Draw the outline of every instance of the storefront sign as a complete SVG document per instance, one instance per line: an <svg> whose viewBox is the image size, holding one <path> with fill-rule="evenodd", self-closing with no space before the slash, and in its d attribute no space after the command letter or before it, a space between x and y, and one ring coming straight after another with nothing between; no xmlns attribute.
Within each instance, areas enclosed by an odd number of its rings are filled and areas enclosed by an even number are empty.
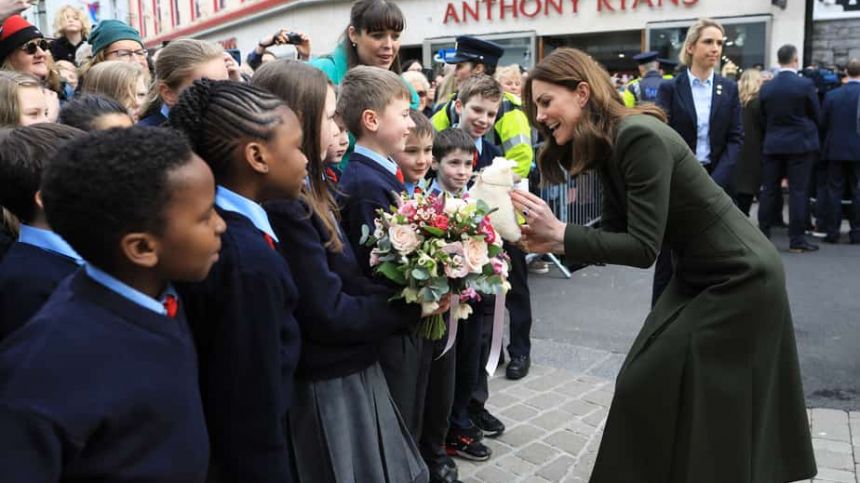
<svg viewBox="0 0 860 483"><path fill-rule="evenodd" d="M457 2L448 2L445 12L443 23L457 23L480 22L522 17L526 18L545 17L561 15L575 15L589 3L593 3L597 12L634 11L644 8L660 8L671 5L689 7L696 4L699 0L470 0Z"/></svg>

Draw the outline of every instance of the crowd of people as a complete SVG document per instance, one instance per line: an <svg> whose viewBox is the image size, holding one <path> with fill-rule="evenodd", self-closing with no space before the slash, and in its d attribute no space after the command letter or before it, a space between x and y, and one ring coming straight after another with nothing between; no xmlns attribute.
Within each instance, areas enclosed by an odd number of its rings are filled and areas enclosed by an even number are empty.
<svg viewBox="0 0 860 483"><path fill-rule="evenodd" d="M503 245L511 260L506 378L520 379L530 372L532 315L525 253L563 253L571 262L656 266L654 308L622 369L592 481L790 481L815 474L780 258L765 237L780 218L780 180L788 176L791 249L815 250L803 236L810 175L822 126L830 194L820 206L838 203L847 185L857 200L857 153L843 146L856 122L857 91L850 84L827 95L821 115L815 91L795 74L797 50L780 48L781 73L760 89L752 71L737 84L714 73L725 35L719 23L704 19L691 26L682 53L683 73L670 79L648 73L659 64L649 52L641 56L643 77L625 101L604 69L579 50L559 48L530 71L498 64L505 50L493 42L462 35L445 74L432 78L417 60L400 64L399 38L407 23L396 3L386 0L357 0L337 48L327 55L313 55L308 35L288 28L263 37L242 63L216 43L178 38L151 54L133 26L105 19L92 28L82 10L62 7L51 40L18 14L28 3L0 0L0 208L0 473L10 481L105 480L162 481L457 482L456 457L483 462L493 455L484 438L502 435L506 425L489 411L488 363L495 301L490 295L476 301L451 350L416 333L420 319L447 312L448 301L433 310L391 299L395 288L374 276L362 233L401 191L466 196L474 174L503 155L523 182L511 197L525 219L523 243ZM603 177L605 200L601 229L564 225L529 191L528 180L537 168L548 184L593 168ZM821 208L828 241L838 239L841 218ZM272 46L293 44L296 59L276 58ZM760 199L758 230L747 218L753 196ZM860 61L851 63L848 75L860 82ZM855 217L850 241L860 241ZM853 124L842 121L853 105Z"/></svg>

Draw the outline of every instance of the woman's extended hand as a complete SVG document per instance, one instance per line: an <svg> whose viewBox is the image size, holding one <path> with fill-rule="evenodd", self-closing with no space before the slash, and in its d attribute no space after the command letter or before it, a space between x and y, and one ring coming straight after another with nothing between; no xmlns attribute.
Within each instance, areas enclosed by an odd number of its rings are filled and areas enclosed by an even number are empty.
<svg viewBox="0 0 860 483"><path fill-rule="evenodd" d="M555 253L560 254L564 253L564 236L566 224L557 219L545 202L538 197L530 193L518 190L514 190L511 194L511 198L516 209L522 212L527 224L521 227L523 236L520 242L525 251L532 253Z"/></svg>

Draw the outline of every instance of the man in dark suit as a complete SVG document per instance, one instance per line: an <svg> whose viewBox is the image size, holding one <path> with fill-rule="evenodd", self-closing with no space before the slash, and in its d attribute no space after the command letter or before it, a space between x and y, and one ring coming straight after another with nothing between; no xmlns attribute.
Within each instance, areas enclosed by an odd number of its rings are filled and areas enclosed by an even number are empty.
<svg viewBox="0 0 860 483"><path fill-rule="evenodd" d="M716 74L715 69L721 56L725 34L721 25L711 20L701 20L689 28L682 52L682 61L688 68L672 79L661 82L657 94L657 104L666 112L669 125L682 136L703 167L711 175L712 179L728 193L733 195L734 169L739 157L743 138L740 104L736 82ZM656 302L672 276L671 247L662 247L655 268L652 304Z"/></svg>
<svg viewBox="0 0 860 483"><path fill-rule="evenodd" d="M777 52L780 72L761 88L760 95L763 123L763 182L758 213L759 227L768 237L776 214L775 206L781 193L780 180L787 175L789 184L789 225L790 251L796 253L815 251L819 247L807 241L804 232L809 206L809 182L814 162L819 151L818 125L820 118L820 109L816 89L812 81L798 76L797 71L799 64L796 46L785 44Z"/></svg>
<svg viewBox="0 0 860 483"><path fill-rule="evenodd" d="M847 183L852 202L852 215L850 219L850 240L852 244L860 244L860 130L860 59L852 59L847 66L848 79L845 85L828 93L824 100L821 130L823 139L822 158L828 161L826 210L827 214L825 242L837 243L839 239L839 230L841 223L841 202Z"/></svg>

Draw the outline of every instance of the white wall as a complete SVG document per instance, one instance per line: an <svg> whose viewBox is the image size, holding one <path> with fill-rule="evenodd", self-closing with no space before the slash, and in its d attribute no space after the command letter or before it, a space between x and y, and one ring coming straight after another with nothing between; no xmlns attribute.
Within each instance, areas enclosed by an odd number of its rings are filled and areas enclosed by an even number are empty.
<svg viewBox="0 0 860 483"><path fill-rule="evenodd" d="M789 0L786 11L773 6L770 0L685 0L695 4L685 7L682 0L677 7L669 0L662 0L663 6L657 6L661 0L649 0L655 7L648 7L648 0L639 0L637 9L620 10L621 0L577 0L578 13L572 14L572 0L562 0L563 14L539 15L533 18L507 16L504 20L498 18L498 7L493 8L493 21L487 21L483 9L480 22L443 23L448 2L439 0L402 0L398 2L408 22L402 38L403 45L418 45L426 38L447 37L465 34L484 34L506 32L536 31L538 35L558 35L644 29L648 22L695 19L701 17L722 17L754 15L772 15L770 50L771 62L775 62L775 52L783 43L793 43L802 51L804 27L804 0ZM198 34L199 39L220 40L236 37L238 46L244 53L255 47L259 37L283 27L304 31L312 37L314 55L330 52L348 23L351 1L335 0L297 0L256 17L248 17L229 25ZM598 11L598 2L608 2L616 7L616 11ZM527 10L531 10L540 0L525 0ZM454 1L455 5L459 15L461 1ZM629 8L637 0L625 0ZM481 0L482 9L486 8L486 0ZM515 0L503 0L508 4Z"/></svg>

